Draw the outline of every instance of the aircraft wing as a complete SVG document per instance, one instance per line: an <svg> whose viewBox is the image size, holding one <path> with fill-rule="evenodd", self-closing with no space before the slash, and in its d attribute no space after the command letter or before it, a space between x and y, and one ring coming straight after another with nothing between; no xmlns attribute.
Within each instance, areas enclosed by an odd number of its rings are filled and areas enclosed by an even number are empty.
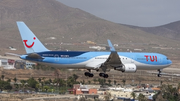
<svg viewBox="0 0 180 101"><path fill-rule="evenodd" d="M106 70L108 68L113 68L119 66L123 65L122 64L121 60L120 59L118 54L117 53L117 52L113 46L110 40L107 40L110 48L111 53L108 58L104 63L103 66L102 64L100 68L104 69L103 68L105 69L106 66Z"/></svg>
<svg viewBox="0 0 180 101"><path fill-rule="evenodd" d="M114 65L121 65L122 63L120 59L118 54L117 53L117 52L113 46L110 40L108 40L108 43L110 48L111 54L110 55L104 64L107 65L109 64Z"/></svg>

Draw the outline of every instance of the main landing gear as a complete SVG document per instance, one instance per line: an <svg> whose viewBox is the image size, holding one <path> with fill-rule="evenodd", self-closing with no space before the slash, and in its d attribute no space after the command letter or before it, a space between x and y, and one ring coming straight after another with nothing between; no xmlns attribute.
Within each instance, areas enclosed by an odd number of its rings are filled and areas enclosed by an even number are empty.
<svg viewBox="0 0 180 101"><path fill-rule="evenodd" d="M89 77L93 77L95 75L89 72L85 72L84 75Z"/></svg>
<svg viewBox="0 0 180 101"><path fill-rule="evenodd" d="M163 76L161 74L162 70L160 69L158 69L159 74L158 72L157 76L159 77Z"/></svg>
<svg viewBox="0 0 180 101"><path fill-rule="evenodd" d="M94 75L95 74L91 73L91 71L92 70L88 69L89 72L85 72L84 75L87 77L94 77ZM100 78L101 77L108 78L109 77L108 74L103 73L99 73ZM98 71L98 70L97 69L97 71Z"/></svg>
<svg viewBox="0 0 180 101"><path fill-rule="evenodd" d="M108 78L108 74L103 73L99 73L100 78L101 77Z"/></svg>
<svg viewBox="0 0 180 101"><path fill-rule="evenodd" d="M107 67L107 65L106 67L103 63L101 66L101 68L104 73L99 73L100 78L101 77L108 78L109 77L107 73L106 75Z"/></svg>
<svg viewBox="0 0 180 101"><path fill-rule="evenodd" d="M90 69L87 70L90 72L85 72L84 75L89 77L93 77L95 75L93 74L92 74Z"/></svg>

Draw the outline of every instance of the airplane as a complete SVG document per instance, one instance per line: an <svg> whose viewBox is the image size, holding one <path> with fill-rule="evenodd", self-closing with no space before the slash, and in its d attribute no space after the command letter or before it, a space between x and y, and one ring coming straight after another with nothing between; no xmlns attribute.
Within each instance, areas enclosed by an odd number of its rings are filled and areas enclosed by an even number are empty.
<svg viewBox="0 0 180 101"><path fill-rule="evenodd" d="M110 48L110 51L104 52L106 51L54 51L48 50L27 26L24 22L20 21L17 21L17 24L22 40L24 46L26 51L26 54L20 56L21 59L26 60L37 63L54 67L68 69L85 69L89 70L83 74L88 77L93 77L94 75L91 71L91 70L95 70L100 72L99 75L101 77L107 78L109 77L107 73L105 73L109 71L112 69L123 72L132 73L136 72L138 70L158 70L159 74L156 76L160 77L162 69L171 65L172 64L171 60L167 58L167 56L157 53L148 53L142 52L144 53L136 52L117 52L109 39L107 40Z"/></svg>

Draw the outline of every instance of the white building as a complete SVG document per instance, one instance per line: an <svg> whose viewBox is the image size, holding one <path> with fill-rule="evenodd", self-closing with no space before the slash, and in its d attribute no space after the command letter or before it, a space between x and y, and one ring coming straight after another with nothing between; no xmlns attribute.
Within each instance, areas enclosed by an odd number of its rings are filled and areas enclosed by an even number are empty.
<svg viewBox="0 0 180 101"><path fill-rule="evenodd" d="M15 62L15 60L7 59L0 59L0 67L3 67L3 69L16 69L14 68Z"/></svg>
<svg viewBox="0 0 180 101"><path fill-rule="evenodd" d="M33 67L33 65L36 65L36 63L26 61L26 69L29 69Z"/></svg>

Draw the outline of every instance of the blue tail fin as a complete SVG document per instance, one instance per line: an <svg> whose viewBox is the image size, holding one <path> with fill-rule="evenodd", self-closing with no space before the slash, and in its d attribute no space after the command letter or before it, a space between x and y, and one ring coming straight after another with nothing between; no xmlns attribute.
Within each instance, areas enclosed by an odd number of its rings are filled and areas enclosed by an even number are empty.
<svg viewBox="0 0 180 101"><path fill-rule="evenodd" d="M39 40L33 33L26 25L25 23L21 21L17 21L17 25L22 39L26 52L27 53L32 53L36 52L49 51Z"/></svg>

